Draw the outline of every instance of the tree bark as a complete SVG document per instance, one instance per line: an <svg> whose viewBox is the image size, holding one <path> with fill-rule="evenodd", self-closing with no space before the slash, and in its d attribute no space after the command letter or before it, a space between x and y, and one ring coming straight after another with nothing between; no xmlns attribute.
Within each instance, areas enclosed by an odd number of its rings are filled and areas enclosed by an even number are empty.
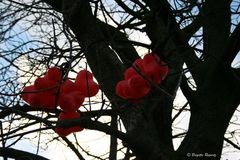
<svg viewBox="0 0 240 160"><path fill-rule="evenodd" d="M220 159L222 150L223 144L224 135L229 124L229 122L234 112L238 106L240 102L239 98L240 90L240 86L239 81L235 79L230 70L219 66L219 67L211 78L208 78L208 84L205 88L201 88L195 93L198 100L191 103L191 116L190 120L189 127L187 134L180 146L178 151L183 159L190 159L195 157L193 156L200 156L200 159L212 159L216 160ZM192 156L187 157L189 153Z"/></svg>

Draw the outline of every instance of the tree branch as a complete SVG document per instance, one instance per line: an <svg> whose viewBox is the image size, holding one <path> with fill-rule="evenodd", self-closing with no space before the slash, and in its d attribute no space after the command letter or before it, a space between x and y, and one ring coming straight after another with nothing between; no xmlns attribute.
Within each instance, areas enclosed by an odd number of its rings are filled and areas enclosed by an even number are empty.
<svg viewBox="0 0 240 160"><path fill-rule="evenodd" d="M126 12L135 17L139 19L142 19L140 14L137 12L135 12L131 9L121 0L115 0L119 6L123 8Z"/></svg>
<svg viewBox="0 0 240 160"><path fill-rule="evenodd" d="M199 30L202 25L202 17L200 12L199 15L193 20L191 24L182 29L182 30L184 34L185 39L188 41L193 35L195 33Z"/></svg>
<svg viewBox="0 0 240 160"><path fill-rule="evenodd" d="M97 19L96 18L96 23L100 28L105 40L109 43L119 56L125 65L128 67L132 64L132 62L138 58L139 58L139 56L135 49L131 44L131 42L127 39L126 35L114 27L101 21ZM41 0L48 4L52 6L55 10L61 13L63 13L63 9L62 0L56 0L52 1L46 0Z"/></svg>
<svg viewBox="0 0 240 160"><path fill-rule="evenodd" d="M196 102L195 101L196 96L195 98L195 93L189 86L187 80L188 82L188 80L185 75L182 75L182 79L180 87L182 91L183 94L187 100L191 107L191 111L193 109L192 106L195 106Z"/></svg>
<svg viewBox="0 0 240 160"><path fill-rule="evenodd" d="M228 38L230 33L231 18L230 5L231 0L225 0L219 1L218 5L215 4L217 3L213 0L207 0L203 5L203 26L204 54L205 58L208 57L212 61L208 61L208 66L211 66L211 68L216 68L219 63L222 57L224 51L222 45L227 43ZM211 74L211 72L208 73Z"/></svg>
<svg viewBox="0 0 240 160"><path fill-rule="evenodd" d="M153 0L145 0L146 4L148 4L152 11L152 17L149 17L149 22L147 23L148 33L149 36L152 41L154 46L152 47L157 47L160 52L164 52L165 56L169 58L172 62L171 63L182 65L182 64L183 60L190 69L190 71L193 77L197 84L198 84L198 79L202 78L199 75L199 70L201 62L194 52L193 48L189 46L188 41L179 27L172 12L170 5L166 0L159 0L161 1Z"/></svg>
<svg viewBox="0 0 240 160"><path fill-rule="evenodd" d="M107 134L111 135L120 139L133 150L141 157L144 157L144 159L148 157L153 156L156 154L159 156L159 160L161 160L160 156L161 157L164 157L163 152L165 151L166 153L166 149L159 150L158 146L152 146L150 142L143 140L145 139L137 139L141 137L132 137L137 134L135 134L133 135L116 130L118 129L112 128L112 127L100 122L91 120L90 118L86 118L80 117L82 118L72 119L67 119L63 121L58 121L56 127L66 128L67 127L76 126L80 126L84 128L92 129L103 132ZM147 155L144 153L148 153L152 155ZM136 135L139 136L139 133ZM154 150L154 151L152 150L153 148Z"/></svg>
<svg viewBox="0 0 240 160"><path fill-rule="evenodd" d="M41 1L46 3L53 7L53 9L59 12L62 12L62 0L41 0Z"/></svg>
<svg viewBox="0 0 240 160"><path fill-rule="evenodd" d="M67 137L60 137L67 143L68 147L70 147L72 151L76 154L79 159L80 160L85 160L85 159L80 153L77 148L72 144L74 143L71 143Z"/></svg>
<svg viewBox="0 0 240 160"><path fill-rule="evenodd" d="M12 158L20 160L33 160L31 159L38 160L48 160L47 158L31 153L24 151L11 148L0 148L0 156L4 156L10 158Z"/></svg>
<svg viewBox="0 0 240 160"><path fill-rule="evenodd" d="M110 138L110 147L109 160L116 160L117 158L117 139L116 137L111 135ZM112 128L117 129L117 124L118 126L117 121L117 115L115 115L111 117L111 126Z"/></svg>
<svg viewBox="0 0 240 160"><path fill-rule="evenodd" d="M239 150L240 150L240 146L238 146L238 145L234 143L230 140L224 137L224 141L225 141L230 144L235 148Z"/></svg>
<svg viewBox="0 0 240 160"><path fill-rule="evenodd" d="M113 49L114 49L121 59L126 67L130 67L132 64L139 56L135 49L131 43L132 42L128 40L125 34L121 32L116 28L99 20L98 23L103 34L105 38L106 39L107 39Z"/></svg>
<svg viewBox="0 0 240 160"><path fill-rule="evenodd" d="M226 49L225 47L224 54L222 60L223 64L229 67L233 61L235 57L238 53L240 49L240 24L238 24L235 29L232 33L227 42Z"/></svg>
<svg viewBox="0 0 240 160"><path fill-rule="evenodd" d="M102 123L98 121L94 121L87 117L80 117L82 118L68 119L62 121L58 121L56 127L66 128L69 127L76 126L80 126L84 128L91 129L103 132L110 135L114 136L126 142L133 141L129 139L126 134L120 131L119 131L115 128L113 128L109 126L106 124Z"/></svg>

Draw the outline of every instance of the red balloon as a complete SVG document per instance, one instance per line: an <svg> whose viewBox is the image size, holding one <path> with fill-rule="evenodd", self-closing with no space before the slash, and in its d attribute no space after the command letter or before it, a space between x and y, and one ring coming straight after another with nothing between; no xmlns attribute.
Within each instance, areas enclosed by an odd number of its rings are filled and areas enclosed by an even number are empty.
<svg viewBox="0 0 240 160"><path fill-rule="evenodd" d="M55 128L56 134L57 132L60 136L64 136L64 137L74 132L82 131L83 129L82 127L78 126L73 126L75 127L71 127L65 128L57 127ZM69 113L61 112L58 118L58 120L72 119L76 118L80 118L80 114L77 112L71 112Z"/></svg>
<svg viewBox="0 0 240 160"><path fill-rule="evenodd" d="M75 83L68 79L66 80L65 80L63 84L61 86L60 93L68 93L76 90L76 88Z"/></svg>
<svg viewBox="0 0 240 160"><path fill-rule="evenodd" d="M138 99L144 97L141 95L143 94L137 91L139 90L135 90L129 86L128 81L124 88L123 92L126 96L127 94L128 99Z"/></svg>
<svg viewBox="0 0 240 160"><path fill-rule="evenodd" d="M55 108L58 104L58 97L54 94L53 94L50 92L44 92L37 94L37 95L40 100L41 100L40 104L40 108L45 109L55 109Z"/></svg>
<svg viewBox="0 0 240 160"><path fill-rule="evenodd" d="M52 81L56 82L60 82L62 78L62 71L57 67L51 67L50 69L49 67L47 74L46 73L46 78L47 78Z"/></svg>
<svg viewBox="0 0 240 160"><path fill-rule="evenodd" d="M59 115L58 120L72 119L75 118L80 118L80 113L78 112L72 112L68 113L64 112L61 112Z"/></svg>
<svg viewBox="0 0 240 160"><path fill-rule="evenodd" d="M74 103L74 97L70 96L72 95L67 93L65 94L61 94L61 96L59 100L59 105L61 109L65 112L75 112L78 108Z"/></svg>
<svg viewBox="0 0 240 160"><path fill-rule="evenodd" d="M143 96L139 96L139 94L137 90L135 90L129 86L128 80L123 80L119 82L118 83L116 87L116 91L117 95L119 95L121 98L126 99L137 99L142 97Z"/></svg>
<svg viewBox="0 0 240 160"><path fill-rule="evenodd" d="M56 106L57 108L59 101L59 97L54 94L50 93L49 95L46 94L44 95L49 97L47 98L46 96L45 101L46 99L44 106L42 107L49 109L55 109Z"/></svg>
<svg viewBox="0 0 240 160"><path fill-rule="evenodd" d="M57 93L58 89L59 84L60 86L59 82L55 81L53 81L45 77L39 77L35 80L34 85L34 86L36 89L37 90L47 89L45 90L53 93Z"/></svg>
<svg viewBox="0 0 240 160"><path fill-rule="evenodd" d="M37 96L35 94L31 94L30 96L29 94L28 101L29 105L31 106L35 106L40 103L39 102L37 99Z"/></svg>
<svg viewBox="0 0 240 160"><path fill-rule="evenodd" d="M150 70L155 68L159 68L159 64L157 60L156 62L156 59L152 56L149 54L145 56L144 59L144 68L145 70L148 69Z"/></svg>
<svg viewBox="0 0 240 160"><path fill-rule="evenodd" d="M124 99L128 99L130 100L142 98L150 93L151 88L149 84L139 75L135 75L128 80L123 80L118 82L116 86L116 94L122 98Z"/></svg>
<svg viewBox="0 0 240 160"><path fill-rule="evenodd" d="M77 91L73 91L72 93L71 91L71 94L74 98L74 104L77 105L75 106L79 108L83 103L85 98L83 94L81 92Z"/></svg>
<svg viewBox="0 0 240 160"><path fill-rule="evenodd" d="M158 65L154 65L152 66L150 65L145 68L146 72L147 73L145 73L149 81L150 80L151 80L158 84L162 81L162 79L160 73L160 67Z"/></svg>
<svg viewBox="0 0 240 160"><path fill-rule="evenodd" d="M159 60L161 59L156 55L152 56L151 54L147 54L144 58L144 68L147 75L158 84L164 79L165 79L168 73L168 67L165 62Z"/></svg>
<svg viewBox="0 0 240 160"><path fill-rule="evenodd" d="M144 74L145 70L144 72L144 61L142 59L139 59L135 60L133 64L136 68L132 67L128 68L124 73L124 78L127 79L128 79L135 75L139 75L140 73Z"/></svg>
<svg viewBox="0 0 240 160"><path fill-rule="evenodd" d="M162 78L160 73L152 73L152 75L148 77L152 77L150 78L156 83L154 84L158 84L157 85L161 83L163 79Z"/></svg>
<svg viewBox="0 0 240 160"><path fill-rule="evenodd" d="M42 94L36 93L29 95L29 103L31 107L37 108L41 108L43 106L43 102L44 98L40 95Z"/></svg>
<svg viewBox="0 0 240 160"><path fill-rule="evenodd" d="M34 86L37 90L42 89L49 88L50 86L50 84L49 84L47 79L44 77L40 77L36 78L36 80L34 82Z"/></svg>
<svg viewBox="0 0 240 160"><path fill-rule="evenodd" d="M81 83L76 83L76 85L80 92L86 97L90 97L94 96L98 93L99 89L99 87L97 83L92 80L86 81L87 80L83 81L85 80L81 81Z"/></svg>
<svg viewBox="0 0 240 160"><path fill-rule="evenodd" d="M145 55L143 59L144 63L144 64L153 63L151 62L156 62L156 63L160 62L160 57L158 55L151 53L149 53Z"/></svg>
<svg viewBox="0 0 240 160"><path fill-rule="evenodd" d="M78 72L76 79L76 83L81 83L81 81L86 80L93 80L93 74L90 72L84 69L85 70L80 70L82 71Z"/></svg>
<svg viewBox="0 0 240 160"><path fill-rule="evenodd" d="M133 67L129 67L131 68L126 69L124 73L124 77L126 80L132 77L133 76L138 74L134 68Z"/></svg>
<svg viewBox="0 0 240 160"><path fill-rule="evenodd" d="M54 109L57 104L58 103L56 97L57 99L56 95L55 95L50 92L46 92L47 91L43 92L39 92L39 93L37 92L33 94L32 93L29 97L29 103L32 107L36 108L47 109Z"/></svg>
<svg viewBox="0 0 240 160"><path fill-rule="evenodd" d="M144 58L144 69L146 74L149 79L150 80L151 80L158 84L162 81L162 78L160 74L160 64L159 64L160 59L155 53L154 55L149 53L150 54L145 55Z"/></svg>
<svg viewBox="0 0 240 160"><path fill-rule="evenodd" d="M134 65L141 71L144 72L144 63L143 59L136 59L133 64Z"/></svg>
<svg viewBox="0 0 240 160"><path fill-rule="evenodd" d="M123 81L119 81L116 86L116 90L115 88L116 92L116 94L122 98L124 99L128 99L128 95L127 97L125 90L125 86L127 85L127 80L121 80Z"/></svg>
<svg viewBox="0 0 240 160"><path fill-rule="evenodd" d="M151 87L145 79L139 75L136 75L132 77L128 80L128 84L131 89L138 92L139 94L143 94L147 95L150 91Z"/></svg>
<svg viewBox="0 0 240 160"><path fill-rule="evenodd" d="M29 98L31 94L34 94L32 93L23 93L26 92L34 92L35 90L35 88L32 84L31 86L27 86L23 89L22 93L23 92L21 95L21 97L25 102L29 103Z"/></svg>
<svg viewBox="0 0 240 160"><path fill-rule="evenodd" d="M61 109L65 112L74 112L81 106L84 101L84 96L80 93L82 92L76 91L72 92L63 94L61 94L59 101L59 105Z"/></svg>

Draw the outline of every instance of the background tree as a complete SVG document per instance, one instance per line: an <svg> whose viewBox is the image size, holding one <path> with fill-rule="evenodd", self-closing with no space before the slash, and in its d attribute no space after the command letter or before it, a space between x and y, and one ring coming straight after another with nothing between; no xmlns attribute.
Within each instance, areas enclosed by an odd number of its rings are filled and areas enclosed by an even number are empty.
<svg viewBox="0 0 240 160"><path fill-rule="evenodd" d="M195 154L202 159L220 159L224 140L239 149L238 144L232 141L231 137L224 138L229 123L240 102L240 71L238 67L233 67L232 63L239 51L240 47L239 1L222 0L217 2L213 0L200 1L176 0L140 0L125 1L119 0L110 1L100 0L37 0L33 1L15 0L5 0L0 2L1 68L1 111L0 116L2 120L1 135L2 146L0 153L3 157L14 157L19 156L45 158L9 148L29 133L37 132L43 134L53 135L49 142L60 139L53 132L60 109L39 111L23 103L19 98L23 86L32 82L35 77L41 75L51 66L58 66L64 71L65 75L74 78L80 68L85 68L85 59L101 87L101 93L97 99L92 99L85 103L85 108L80 110L82 118L58 122L57 126L66 127L79 125L85 128L101 131L111 135L110 151L108 155L109 159L116 159L118 150L124 151L126 160L131 158L155 160L180 160L193 159ZM115 86L123 77L124 70L132 65L135 60L141 56L141 50L157 53L166 62L170 69L167 78L158 86L154 86L154 90L138 104L121 99L115 92ZM174 121L185 111L190 112L189 126L187 130L177 135L173 135ZM80 159L84 159L79 149L79 145L65 137L60 137ZM187 100L187 104L176 108L173 103L180 88ZM174 151L173 139L184 137L179 147ZM6 141L14 137L18 139L6 147ZM123 148L119 149L117 138L123 141ZM229 133L233 138L238 134L236 129ZM108 122L100 120L105 116L112 117ZM108 158L105 156L89 155L99 159ZM32 126L36 129L22 131ZM98 110L92 107L101 105ZM173 111L178 113L173 117ZM237 120L234 124L239 124Z"/></svg>

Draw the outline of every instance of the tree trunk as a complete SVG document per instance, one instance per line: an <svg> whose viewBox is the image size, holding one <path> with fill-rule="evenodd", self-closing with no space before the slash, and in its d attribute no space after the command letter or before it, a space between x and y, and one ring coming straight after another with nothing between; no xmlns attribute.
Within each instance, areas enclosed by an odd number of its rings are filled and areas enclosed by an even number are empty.
<svg viewBox="0 0 240 160"><path fill-rule="evenodd" d="M199 88L196 94L197 100L191 103L191 116L190 120L189 127L187 134L180 146L178 152L183 158L181 159L191 159L196 158L203 159L220 160L223 144L223 139L230 120L235 110L239 104L239 94L240 90L239 83L232 74L230 70L220 66L214 73L211 78L206 78L208 79L207 83L204 88Z"/></svg>

